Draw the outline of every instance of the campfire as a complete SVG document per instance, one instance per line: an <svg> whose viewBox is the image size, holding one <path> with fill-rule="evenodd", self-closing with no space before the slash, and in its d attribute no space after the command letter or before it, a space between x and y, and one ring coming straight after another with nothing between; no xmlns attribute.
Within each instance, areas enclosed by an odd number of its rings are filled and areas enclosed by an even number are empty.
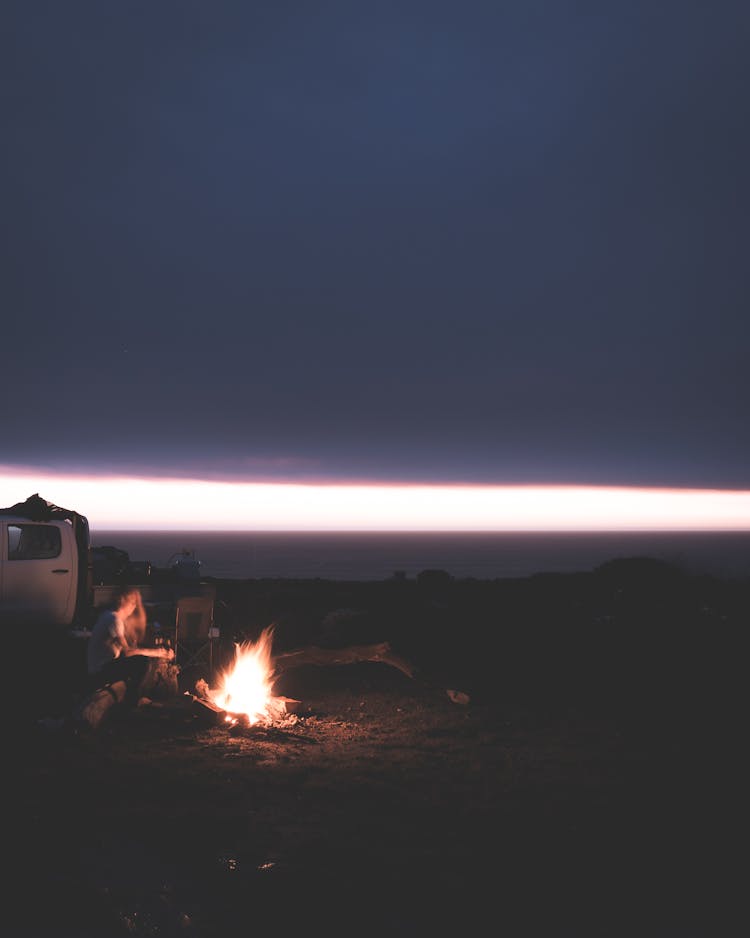
<svg viewBox="0 0 750 938"><path fill-rule="evenodd" d="M299 702L286 697L278 697L273 694L275 671L272 657L273 625L264 629L256 642L235 643L235 655L232 664L221 672L216 687L209 687L205 680L196 685L199 695L225 714L225 721L230 725L240 725L247 727L258 725L268 726L295 710Z"/></svg>

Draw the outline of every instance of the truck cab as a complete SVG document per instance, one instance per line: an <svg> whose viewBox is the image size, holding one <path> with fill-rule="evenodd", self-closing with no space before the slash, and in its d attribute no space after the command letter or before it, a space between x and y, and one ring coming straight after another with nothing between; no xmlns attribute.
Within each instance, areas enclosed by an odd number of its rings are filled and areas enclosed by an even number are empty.
<svg viewBox="0 0 750 938"><path fill-rule="evenodd" d="M88 580L89 570L89 546L88 523L84 517L33 497L8 509L0 509L0 623L27 624L37 623L55 626L69 626L89 600Z"/></svg>
<svg viewBox="0 0 750 938"><path fill-rule="evenodd" d="M19 623L42 622L52 625L70 625L76 609L78 572L77 548L71 525L64 521L35 522L21 517L0 516L0 620L12 620Z"/></svg>

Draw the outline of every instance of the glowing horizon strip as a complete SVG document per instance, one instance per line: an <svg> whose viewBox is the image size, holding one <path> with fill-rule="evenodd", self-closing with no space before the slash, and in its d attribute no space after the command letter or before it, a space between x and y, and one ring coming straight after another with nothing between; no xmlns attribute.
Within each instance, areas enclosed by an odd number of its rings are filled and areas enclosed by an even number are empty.
<svg viewBox="0 0 750 938"><path fill-rule="evenodd" d="M93 530L438 531L483 531L750 530L750 491L558 485L516 485L512 486L395 484L222 482L178 479L70 475L16 470L0 467L0 507L9 507L35 493L50 502L86 515Z"/></svg>

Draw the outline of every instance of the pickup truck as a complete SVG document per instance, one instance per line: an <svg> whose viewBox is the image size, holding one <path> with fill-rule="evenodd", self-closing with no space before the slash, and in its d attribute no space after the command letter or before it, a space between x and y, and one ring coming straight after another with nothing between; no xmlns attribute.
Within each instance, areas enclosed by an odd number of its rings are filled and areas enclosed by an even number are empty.
<svg viewBox="0 0 750 938"><path fill-rule="evenodd" d="M115 548L92 549L88 518L79 512L59 507L35 495L10 507L0 509L0 625L41 625L89 629L101 609L110 604L117 589L125 582L138 586L147 608L157 611L161 617L170 616L179 598L190 595L214 596L216 587L195 577L195 561L191 560L181 572L179 564L165 571L152 571L149 564L127 564L127 555ZM113 567L95 563L102 550L124 558L125 563ZM100 578L109 569L110 577Z"/></svg>

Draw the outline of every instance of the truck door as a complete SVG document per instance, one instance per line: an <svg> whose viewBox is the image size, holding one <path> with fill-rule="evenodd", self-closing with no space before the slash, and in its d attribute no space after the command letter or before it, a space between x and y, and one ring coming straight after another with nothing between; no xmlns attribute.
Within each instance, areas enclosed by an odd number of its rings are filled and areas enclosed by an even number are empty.
<svg viewBox="0 0 750 938"><path fill-rule="evenodd" d="M0 606L2 617L16 622L32 621L60 625L70 624L75 606L77 563L72 528L65 522L40 523L14 520L2 524L3 543L1 547L2 565L1 601Z"/></svg>

